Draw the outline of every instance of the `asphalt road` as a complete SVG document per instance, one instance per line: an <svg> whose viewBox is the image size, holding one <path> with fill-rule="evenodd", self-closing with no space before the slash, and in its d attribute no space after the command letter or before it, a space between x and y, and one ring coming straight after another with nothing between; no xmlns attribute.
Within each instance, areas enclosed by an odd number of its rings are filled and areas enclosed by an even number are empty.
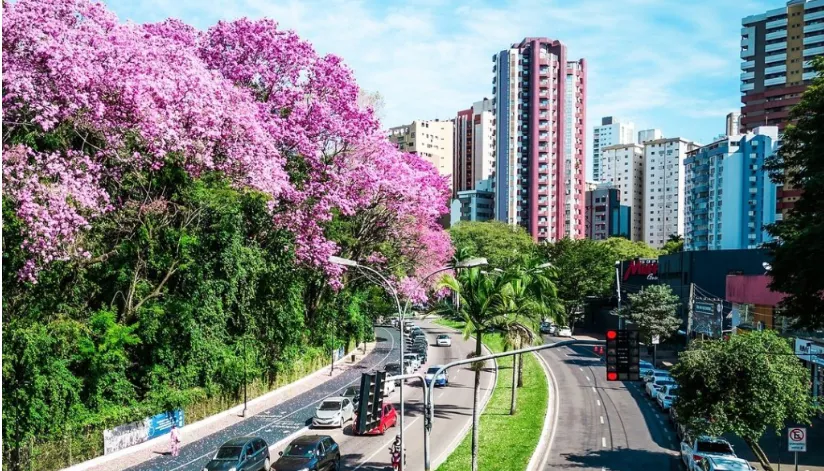
<svg viewBox="0 0 824 471"><path fill-rule="evenodd" d="M334 395L347 386L359 382L361 373L398 359L399 335L398 330L380 327L376 331L379 342L374 351L355 368L349 370L317 387L250 418L196 442L185 444L178 457L160 456L128 470L200 471L221 444L233 437L252 435L262 437L271 445L296 433L329 434L341 445L343 469L368 471L386 469L389 465L389 447L398 429L391 429L385 436L353 437L348 424L343 430L335 429L313 430L307 428L317 404L325 398ZM435 415L432 432L432 458L435 464L446 458L445 452L457 445L459 432L471 421L473 375L468 369L459 368L450 372L450 386L435 391ZM405 387L407 471L423 469L423 444L422 389L418 380L410 380ZM459 334L436 325L425 322L420 323L432 345L436 334L445 333L452 334L453 347L429 347L429 362L418 371L422 374L427 366L465 358L472 349L471 343L463 340ZM494 377L491 368L482 378L482 395L489 393ZM399 411L397 390L389 398ZM272 455L274 461L279 450L275 450Z"/></svg>
<svg viewBox="0 0 824 471"><path fill-rule="evenodd" d="M667 415L661 412L655 403L645 397L641 383L606 382L605 368L590 347L561 347L540 352L552 370L557 385L559 397L558 419L545 470L573 469L590 471L672 471L680 469L675 432L668 422ZM551 343L559 339L545 336L545 342Z"/></svg>

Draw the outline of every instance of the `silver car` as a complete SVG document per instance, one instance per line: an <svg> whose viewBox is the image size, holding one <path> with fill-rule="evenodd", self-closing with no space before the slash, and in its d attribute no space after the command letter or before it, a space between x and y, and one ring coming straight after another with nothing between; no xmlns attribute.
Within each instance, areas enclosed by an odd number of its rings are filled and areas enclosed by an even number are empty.
<svg viewBox="0 0 824 471"><path fill-rule="evenodd" d="M312 423L312 427L338 427L342 428L346 422L352 420L354 416L354 407L351 400L345 397L331 397L322 401L315 411Z"/></svg>

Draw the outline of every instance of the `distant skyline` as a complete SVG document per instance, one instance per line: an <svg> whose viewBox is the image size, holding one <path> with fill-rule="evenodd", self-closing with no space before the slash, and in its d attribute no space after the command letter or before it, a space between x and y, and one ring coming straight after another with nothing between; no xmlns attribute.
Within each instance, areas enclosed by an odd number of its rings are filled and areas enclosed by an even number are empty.
<svg viewBox="0 0 824 471"><path fill-rule="evenodd" d="M420 119L450 119L482 98L492 96L492 55L527 36L556 38L567 44L569 60L586 59L588 67L587 150L587 178L591 178L592 128L606 115L634 122L637 129L660 128L667 137L682 137L704 143L725 131L725 114L740 109L740 18L785 5L786 1L742 0L698 0L680 3L664 0L575 0L453 1L449 0L371 1L326 0L228 0L212 3L189 0L115 0L105 2L123 21L156 22L172 16L203 30L223 19L268 17L278 22L280 28L295 30L299 36L311 42L318 52L338 54L352 68L360 86L370 92L379 91L386 101L382 125L387 128Z"/></svg>

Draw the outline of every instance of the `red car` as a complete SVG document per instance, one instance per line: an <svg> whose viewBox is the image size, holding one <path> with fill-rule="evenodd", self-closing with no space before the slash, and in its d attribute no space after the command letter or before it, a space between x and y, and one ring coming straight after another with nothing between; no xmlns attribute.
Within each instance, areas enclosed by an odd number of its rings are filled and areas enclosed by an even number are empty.
<svg viewBox="0 0 824 471"><path fill-rule="evenodd" d="M397 426L398 415L394 406L390 403L384 403L379 424L372 429L365 432L355 430L355 425L353 425L353 432L360 435L383 435L388 428ZM357 424L357 415L354 420L354 424Z"/></svg>

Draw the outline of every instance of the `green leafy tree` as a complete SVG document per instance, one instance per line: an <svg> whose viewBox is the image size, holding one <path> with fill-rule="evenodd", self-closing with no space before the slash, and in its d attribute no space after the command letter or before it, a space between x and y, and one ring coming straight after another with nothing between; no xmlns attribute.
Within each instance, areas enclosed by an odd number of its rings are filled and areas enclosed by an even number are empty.
<svg viewBox="0 0 824 471"><path fill-rule="evenodd" d="M678 399L674 405L680 419L695 433L715 436L730 433L740 436L750 445L765 465L764 456L756 443L769 427L780 432L788 420L797 423L808 423L815 411L810 395L809 373L795 355L789 341L771 330L733 335L726 341L713 340L694 342L689 350L681 354L678 362L671 372L680 386Z"/></svg>
<svg viewBox="0 0 824 471"><path fill-rule="evenodd" d="M461 222L452 227L449 232L456 251L464 250L469 257L485 257L491 266L503 268L515 263L523 263L530 259L535 251L535 243L529 234L520 226L514 226L498 221L488 221L486 222Z"/></svg>
<svg viewBox="0 0 824 471"><path fill-rule="evenodd" d="M824 204L824 124L824 56L813 59L813 66L818 73L803 95L800 103L792 109L790 117L793 122L784 131L781 148L776 156L768 160L766 167L776 183L789 185L801 191L801 195L788 215L768 228L769 233L776 239L767 245L773 256L771 289L788 294L781 303L785 315L796 318L799 327L813 329L824 327L824 298L820 295L824 288L824 265L810 261L821 260L824 253L824 220L821 216L821 209Z"/></svg>
<svg viewBox="0 0 824 471"><path fill-rule="evenodd" d="M447 288L456 294L461 299L459 304L443 301L432 312L463 320L465 324L463 335L466 339L474 335L476 340L473 357L482 356L482 338L485 331L491 327L501 324L502 314L504 309L507 286L510 280L509 275L491 276L479 268L462 269L456 277L445 275L439 283L439 288ZM480 380L482 365L473 364L474 373L474 386L472 428L472 471L478 471L479 420Z"/></svg>
<svg viewBox="0 0 824 471"><path fill-rule="evenodd" d="M638 258L646 259L657 258L662 252L651 247L642 241L631 241L624 238L612 237L600 243L607 247L612 252L612 262L604 261L607 263L614 263L614 261L635 259Z"/></svg>
<svg viewBox="0 0 824 471"><path fill-rule="evenodd" d="M663 245L662 252L665 254L669 254L678 253L683 251L684 241L682 236L674 234L669 237L667 242Z"/></svg>
<svg viewBox="0 0 824 471"><path fill-rule="evenodd" d="M665 340L675 332L681 324L681 320L677 317L676 313L680 304L680 299L672 291L668 285L651 285L644 288L639 292L628 295L628 304L617 310L617 314L629 320L638 326L639 331L644 341L650 342L653 336L659 336L661 341Z"/></svg>

